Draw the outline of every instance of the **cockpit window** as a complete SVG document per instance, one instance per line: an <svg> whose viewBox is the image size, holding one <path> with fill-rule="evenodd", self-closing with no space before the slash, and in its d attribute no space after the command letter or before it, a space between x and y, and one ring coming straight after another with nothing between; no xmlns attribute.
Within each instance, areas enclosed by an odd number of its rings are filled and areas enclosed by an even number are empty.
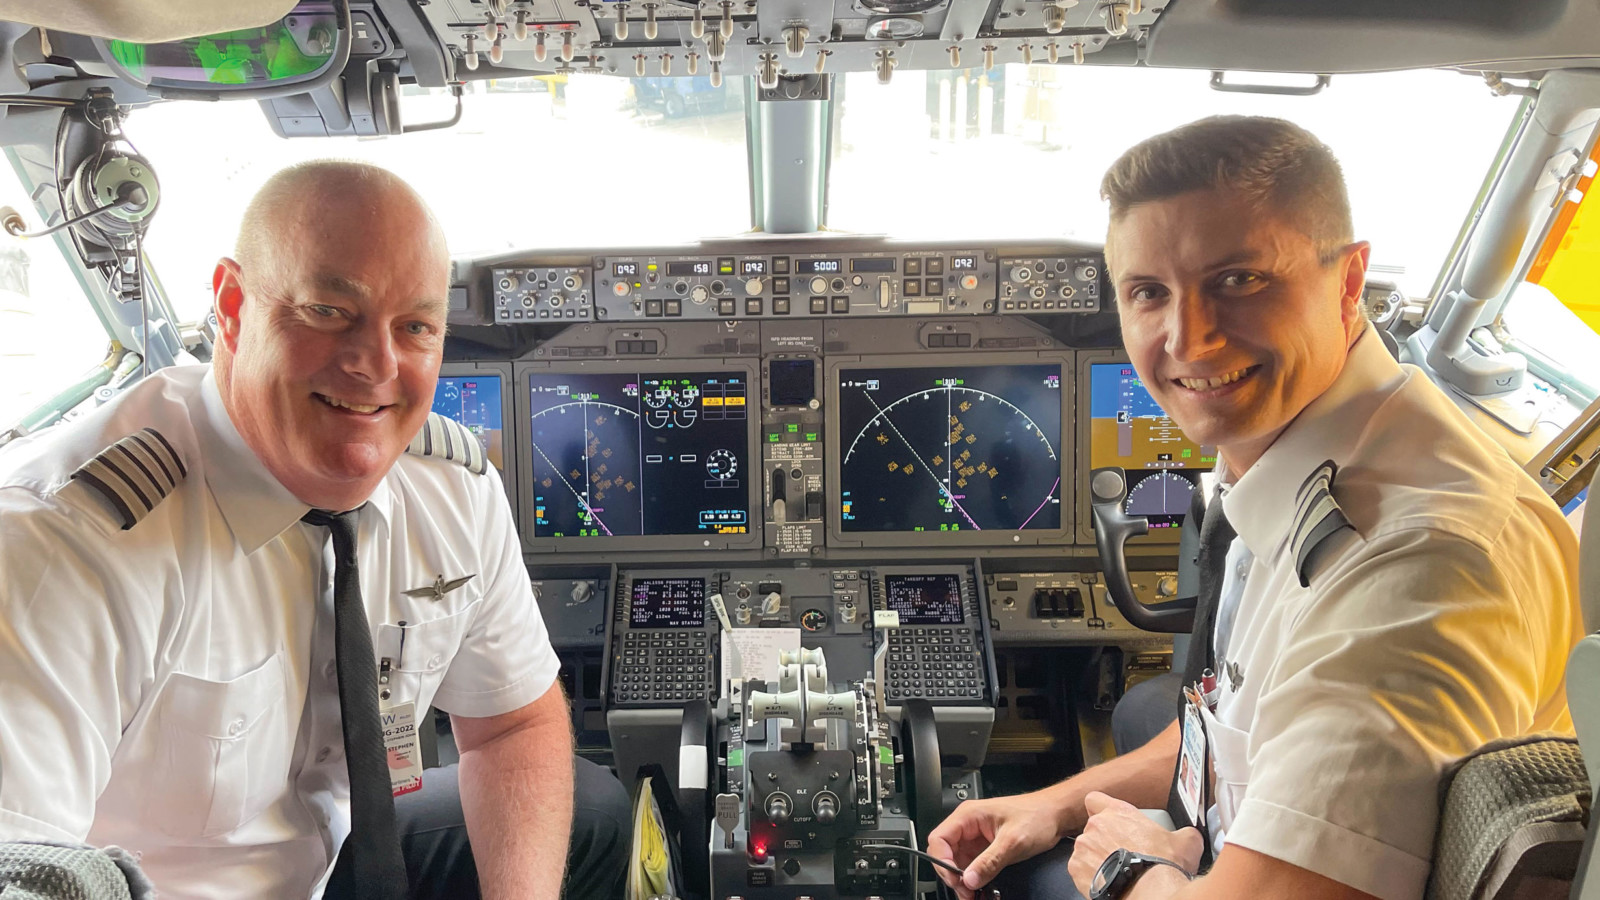
<svg viewBox="0 0 1600 900"><path fill-rule="evenodd" d="M393 170L418 189L443 223L453 256L478 255L510 250L676 243L745 232L751 227L742 79L731 78L714 89L706 76L632 79L581 73L467 84L462 122L452 128L380 138L277 138L257 103L164 103L133 112L126 129L160 173L163 199L145 246L180 318L191 322L203 316L211 302L211 275L216 259L232 252L241 213L256 190L274 171L303 160L333 156L366 160ZM400 103L407 125L448 119L455 103L446 92L406 88Z"/></svg>
<svg viewBox="0 0 1600 900"><path fill-rule="evenodd" d="M7 429L85 375L107 357L108 335L86 296L81 282L63 254L66 238L58 236L21 241L8 239L0 243L0 431ZM43 227L9 154L0 164L0 204L22 211L30 231Z"/></svg>
<svg viewBox="0 0 1600 900"><path fill-rule="evenodd" d="M1100 178L1117 156L1140 140L1213 113L1285 117L1309 129L1329 145L1341 161L1350 190L1357 236L1373 243L1373 277L1393 280L1414 297L1428 294L1519 106L1515 98L1494 97L1477 77L1437 70L1334 76L1330 88L1310 97L1215 92L1209 86L1209 73L1197 71L1008 64L1000 67L896 72L890 85L879 85L873 73L850 73L835 81L835 154L831 168L828 225L834 229L925 239L1066 238L1103 242L1107 223L1106 205L1098 196Z"/></svg>

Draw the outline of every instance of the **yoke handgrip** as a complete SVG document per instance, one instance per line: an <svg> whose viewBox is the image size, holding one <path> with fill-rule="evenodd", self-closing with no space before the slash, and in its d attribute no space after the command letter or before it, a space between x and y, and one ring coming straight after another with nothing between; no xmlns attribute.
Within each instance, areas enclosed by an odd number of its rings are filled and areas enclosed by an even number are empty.
<svg viewBox="0 0 1600 900"><path fill-rule="evenodd" d="M1127 566L1125 551L1127 539L1147 534L1149 521L1141 516L1131 516L1124 511L1123 505L1127 492L1127 475L1121 467L1106 467L1091 471L1091 503L1097 551L1100 558L1108 596L1130 624L1147 631L1165 633L1187 633L1193 630L1196 602L1195 598L1183 598L1147 605L1139 601L1133 588Z"/></svg>

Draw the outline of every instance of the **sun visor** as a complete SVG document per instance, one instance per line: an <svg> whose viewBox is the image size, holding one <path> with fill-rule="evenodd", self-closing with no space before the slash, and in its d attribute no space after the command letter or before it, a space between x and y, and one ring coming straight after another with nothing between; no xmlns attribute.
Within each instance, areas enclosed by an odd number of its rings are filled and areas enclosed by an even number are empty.
<svg viewBox="0 0 1600 900"><path fill-rule="evenodd" d="M103 38L144 43L158 43L247 28L261 27L282 19L295 4L294 0L112 0L9 0L4 15L5 20L61 31Z"/></svg>

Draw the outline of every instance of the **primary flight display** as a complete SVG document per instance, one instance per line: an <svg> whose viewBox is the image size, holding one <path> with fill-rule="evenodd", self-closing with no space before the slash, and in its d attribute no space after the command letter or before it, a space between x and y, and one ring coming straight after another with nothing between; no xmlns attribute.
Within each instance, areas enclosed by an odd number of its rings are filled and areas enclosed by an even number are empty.
<svg viewBox="0 0 1600 900"><path fill-rule="evenodd" d="M743 372L615 373L558 374L541 372L528 374L528 414L531 419L530 446L524 449L532 464L533 537L542 538L723 534L745 534L749 527L749 382Z"/></svg>
<svg viewBox="0 0 1600 900"><path fill-rule="evenodd" d="M1129 488L1124 510L1130 515L1145 516L1151 528L1171 528L1182 524L1200 473L1213 469L1216 462L1216 449L1193 443L1158 405L1130 363L1098 363L1090 366L1090 455L1092 468L1119 466L1127 471Z"/></svg>
<svg viewBox="0 0 1600 900"><path fill-rule="evenodd" d="M489 461L499 472L504 472L504 431L501 378L495 375L465 377L441 376L435 390L432 411L456 421L465 426L477 436Z"/></svg>
<svg viewBox="0 0 1600 900"><path fill-rule="evenodd" d="M839 373L841 527L845 532L938 532L1061 528L1061 366L1045 365L840 368Z"/></svg>

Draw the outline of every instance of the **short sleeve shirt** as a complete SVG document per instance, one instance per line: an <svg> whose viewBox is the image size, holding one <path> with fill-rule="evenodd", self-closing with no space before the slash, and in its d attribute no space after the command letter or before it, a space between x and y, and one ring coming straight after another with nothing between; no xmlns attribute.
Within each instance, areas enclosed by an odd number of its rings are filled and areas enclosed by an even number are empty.
<svg viewBox="0 0 1600 900"><path fill-rule="evenodd" d="M350 824L331 630L333 561L326 530L299 523L307 509L266 471L230 420L208 367L183 367L159 372L86 418L13 443L0 452L0 813L0 839L83 840L133 849L164 898L249 896L280 898L316 896ZM377 656L391 661L390 700L477 718L512 712L545 694L559 669L537 608L499 475L478 475L453 462L403 455L360 512L357 551L363 598ZM129 531L72 472L113 443L148 426L161 433L188 470L171 494ZM433 588L466 579L448 593Z"/></svg>
<svg viewBox="0 0 1600 900"><path fill-rule="evenodd" d="M1341 375L1223 495L1224 510L1237 533L1224 574L1217 653L1221 694L1209 726L1216 778L1217 816L1227 844L1244 846L1387 900L1416 900L1423 896L1437 823L1440 777L1446 767L1496 737L1548 730L1570 731L1563 682L1566 658L1581 635L1574 534L1555 506L1526 474L1419 370L1395 363L1370 329L1354 345ZM1291 541L1298 488L1326 460L1337 465L1331 493L1352 525L1317 556L1308 586L1302 586Z"/></svg>

